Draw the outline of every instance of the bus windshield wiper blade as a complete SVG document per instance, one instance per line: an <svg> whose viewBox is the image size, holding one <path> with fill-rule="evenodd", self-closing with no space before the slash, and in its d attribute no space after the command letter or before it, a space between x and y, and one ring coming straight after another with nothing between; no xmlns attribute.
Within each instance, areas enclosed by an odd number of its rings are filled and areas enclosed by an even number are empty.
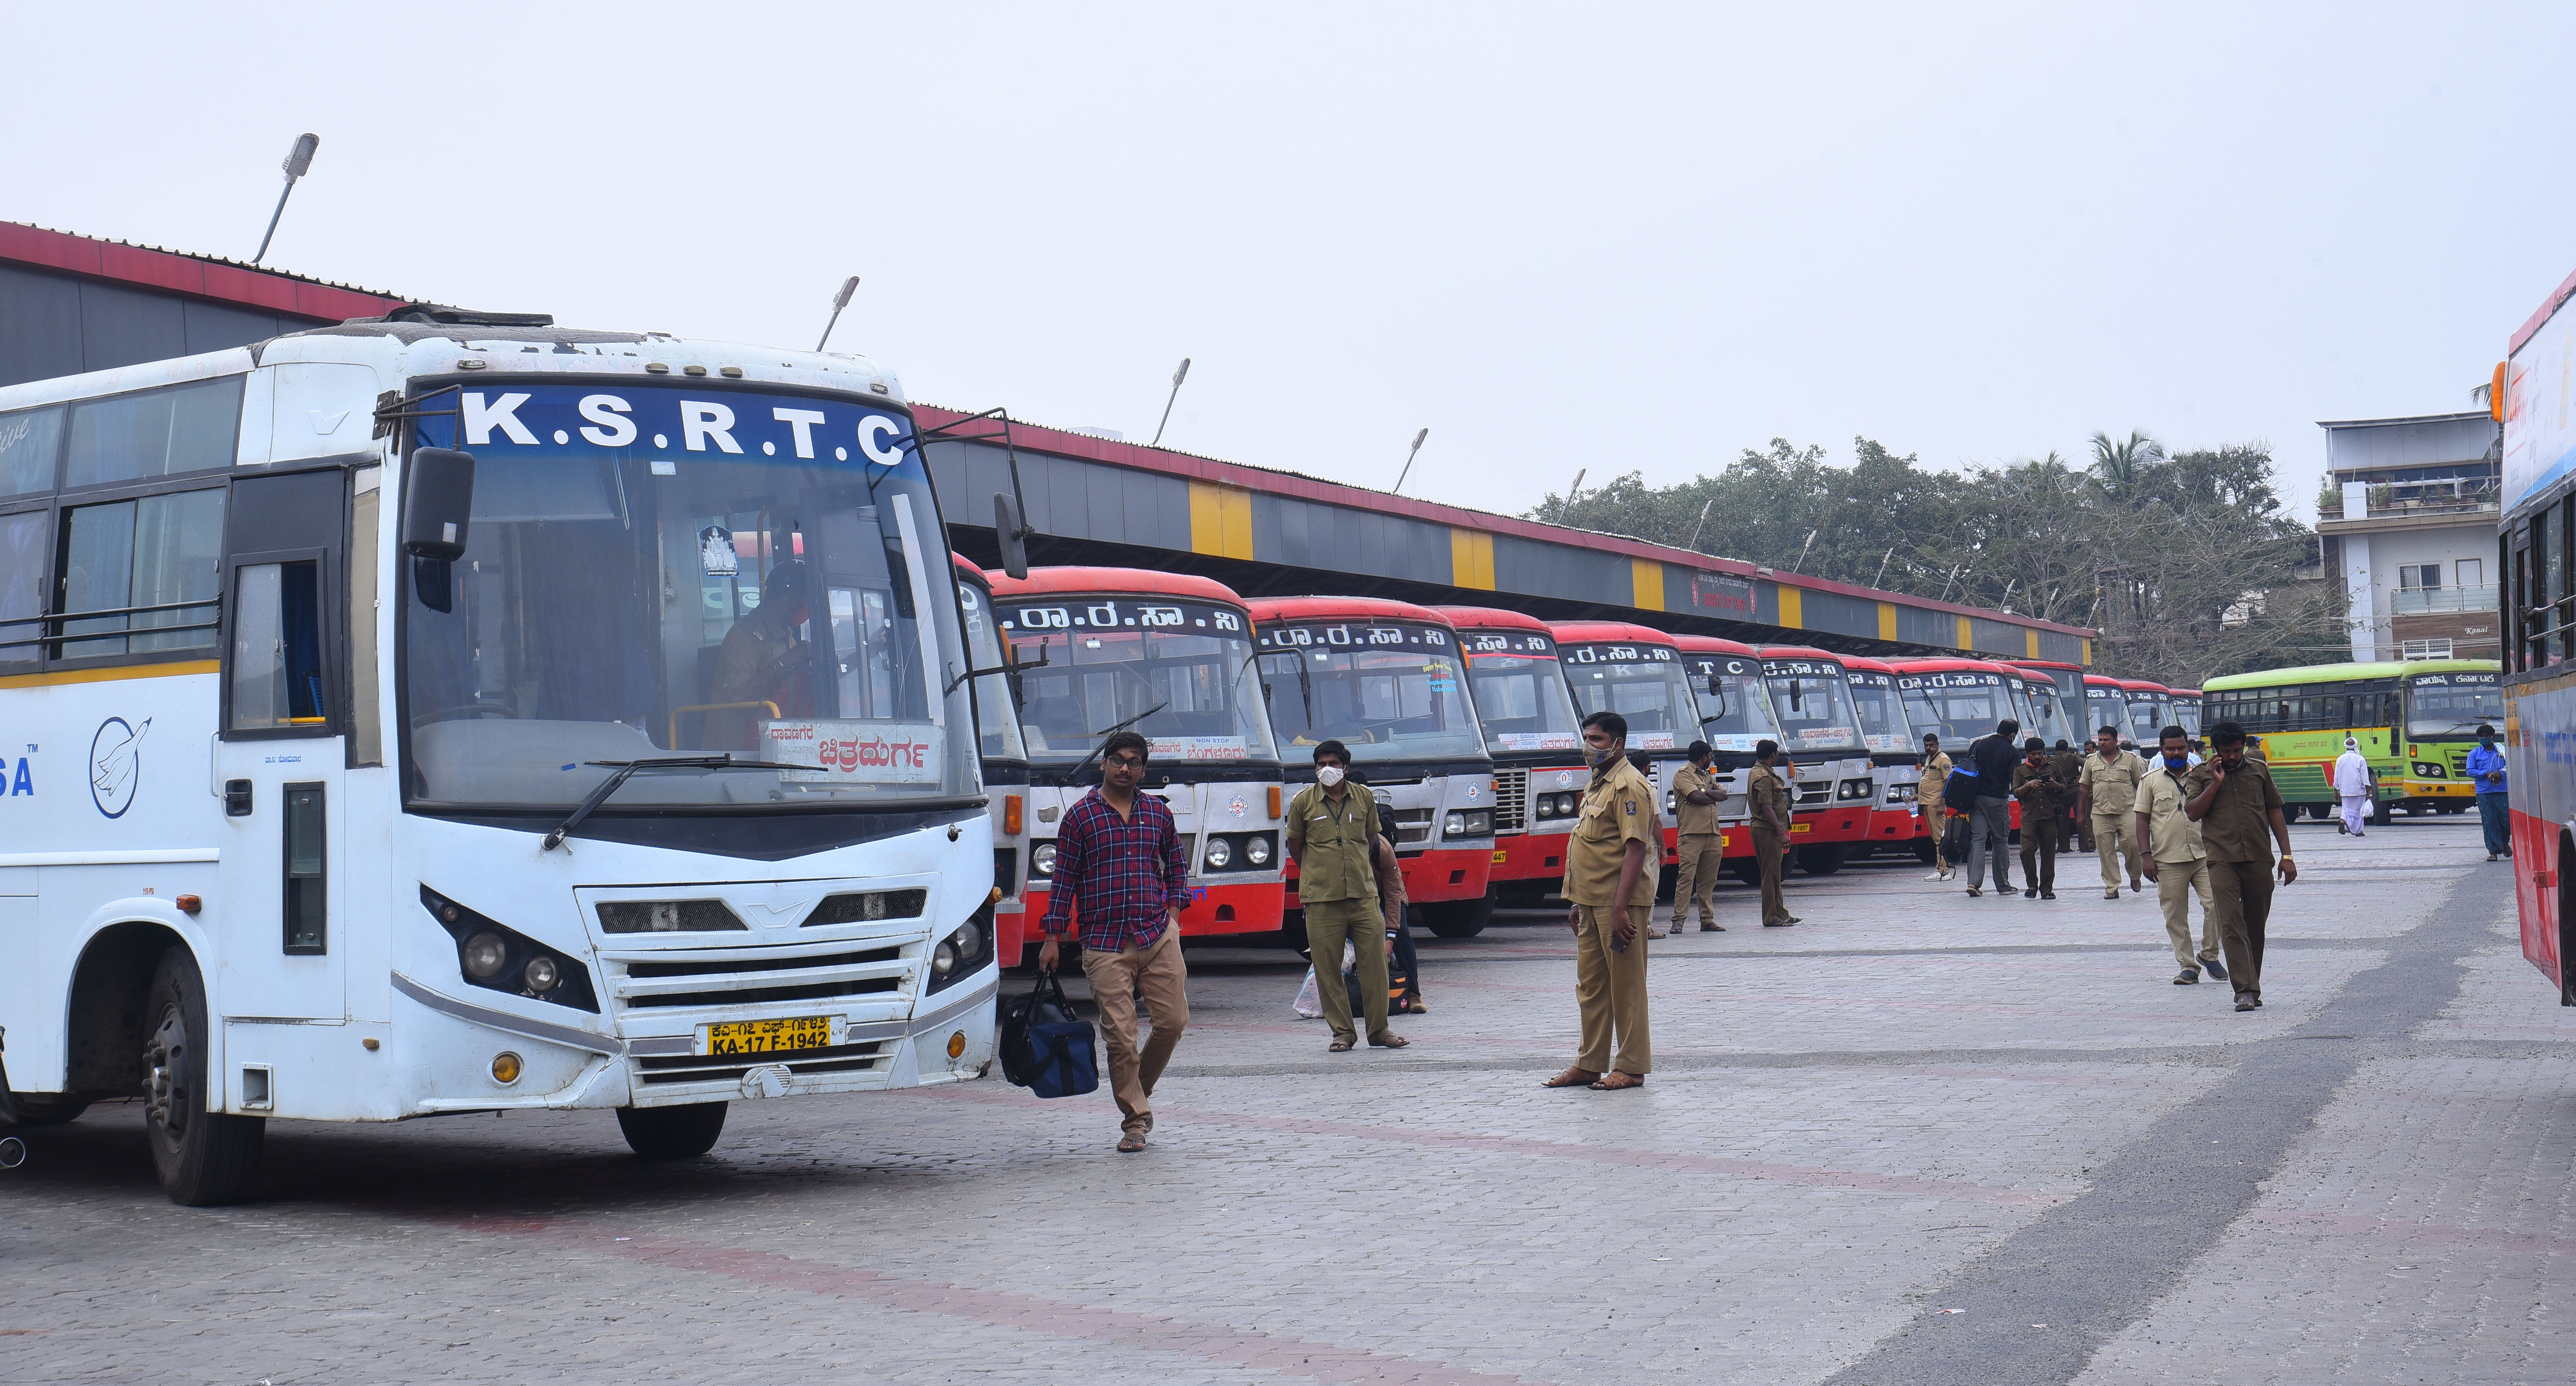
<svg viewBox="0 0 2576 1386"><path fill-rule="evenodd" d="M589 761L589 765L614 768L614 772L597 786L567 819L541 840L541 853L561 846L568 834L620 788L627 780L640 771L672 769L740 769L785 770L811 769L815 767L772 762L736 759L730 752L712 755L645 758L627 761Z"/></svg>

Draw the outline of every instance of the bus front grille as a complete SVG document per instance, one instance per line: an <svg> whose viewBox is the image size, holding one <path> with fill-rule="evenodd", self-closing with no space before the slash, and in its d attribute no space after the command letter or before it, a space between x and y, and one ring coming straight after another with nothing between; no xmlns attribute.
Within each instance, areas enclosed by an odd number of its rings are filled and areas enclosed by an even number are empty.
<svg viewBox="0 0 2576 1386"><path fill-rule="evenodd" d="M1525 826L1528 789L1528 771L1524 769L1497 769L1494 776L1495 784L1494 826L1497 833L1519 832Z"/></svg>
<svg viewBox="0 0 2576 1386"><path fill-rule="evenodd" d="M1434 811L1430 808L1392 809L1388 815L1395 827L1397 845L1401 848L1424 848L1432 840Z"/></svg>
<svg viewBox="0 0 2576 1386"><path fill-rule="evenodd" d="M679 1008L738 1008L758 1004L889 996L905 989L913 969L901 945L854 949L844 946L836 950L788 953L765 949L754 952L674 957L609 956L611 991L620 1009L630 1013Z"/></svg>
<svg viewBox="0 0 2576 1386"><path fill-rule="evenodd" d="M885 1060L883 1040L777 1054L710 1056L691 1055L635 1057L636 1078L645 1085L721 1082L739 1082L753 1067L783 1066L797 1076L869 1071Z"/></svg>

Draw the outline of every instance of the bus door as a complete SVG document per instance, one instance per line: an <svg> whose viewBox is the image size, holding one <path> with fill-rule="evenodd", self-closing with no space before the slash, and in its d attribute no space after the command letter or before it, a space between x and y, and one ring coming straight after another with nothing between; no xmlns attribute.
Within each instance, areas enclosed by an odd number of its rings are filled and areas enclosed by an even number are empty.
<svg viewBox="0 0 2576 1386"><path fill-rule="evenodd" d="M335 865L344 854L347 664L343 500L350 474L338 469L238 479L231 486L222 587L224 628L220 718L209 785L219 806L220 894L205 905L204 923L220 943L216 956L218 1010L227 1017L338 1019L347 1016L346 963L355 921L336 909Z"/></svg>

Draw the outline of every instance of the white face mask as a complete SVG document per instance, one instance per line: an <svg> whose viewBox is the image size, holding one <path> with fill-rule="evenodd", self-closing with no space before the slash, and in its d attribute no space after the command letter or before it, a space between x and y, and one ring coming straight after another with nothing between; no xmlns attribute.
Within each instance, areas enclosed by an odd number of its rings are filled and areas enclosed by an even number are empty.
<svg viewBox="0 0 2576 1386"><path fill-rule="evenodd" d="M1345 772L1340 766L1326 765L1318 768L1317 777L1319 784L1327 789L1340 785L1345 777Z"/></svg>

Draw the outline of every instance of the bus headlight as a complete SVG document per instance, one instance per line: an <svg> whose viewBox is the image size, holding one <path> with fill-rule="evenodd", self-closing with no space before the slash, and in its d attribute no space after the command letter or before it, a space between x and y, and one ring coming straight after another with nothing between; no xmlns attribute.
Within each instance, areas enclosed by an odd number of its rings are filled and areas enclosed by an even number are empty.
<svg viewBox="0 0 2576 1386"><path fill-rule="evenodd" d="M926 991L934 992L977 971L988 959L987 934L980 913L954 930L933 948L929 961L929 977Z"/></svg>
<svg viewBox="0 0 2576 1386"><path fill-rule="evenodd" d="M488 980L498 976L505 966L508 958L507 943L497 933L477 933L464 942L461 952L463 970L476 980Z"/></svg>
<svg viewBox="0 0 2576 1386"><path fill-rule="evenodd" d="M1836 796L1837 800L1868 800L1874 789L1874 781L1866 779L1841 780L1837 785Z"/></svg>
<svg viewBox="0 0 2576 1386"><path fill-rule="evenodd" d="M541 954L530 959L523 971L523 978L529 991L540 994L551 991L561 979L560 969L552 957Z"/></svg>
<svg viewBox="0 0 2576 1386"><path fill-rule="evenodd" d="M1203 858L1205 866L1211 870L1225 870L1231 865L1233 856L1232 844L1228 838L1220 836L1211 836L1205 846Z"/></svg>
<svg viewBox="0 0 2576 1386"><path fill-rule="evenodd" d="M1492 810L1487 809L1469 810L1466 815L1468 836L1491 836L1494 830Z"/></svg>
<svg viewBox="0 0 2576 1386"><path fill-rule="evenodd" d="M935 976L946 977L954 970L957 962L957 952L950 942L942 941L934 952L931 969Z"/></svg>
<svg viewBox="0 0 2576 1386"><path fill-rule="evenodd" d="M1031 854L1031 869L1033 874L1040 877L1051 877L1055 866L1057 851L1056 843L1051 840L1034 845Z"/></svg>
<svg viewBox="0 0 2576 1386"><path fill-rule="evenodd" d="M1246 840L1245 857L1249 865L1256 868L1265 867L1273 860L1274 850L1270 838L1266 834L1252 836Z"/></svg>
<svg viewBox="0 0 2576 1386"><path fill-rule="evenodd" d="M1443 831L1445 836L1458 837L1467 835L1467 817L1463 812L1451 811L1445 815L1443 822Z"/></svg>
<svg viewBox="0 0 2576 1386"><path fill-rule="evenodd" d="M2413 772L2418 778L2439 779L2446 776L2445 768L2438 764L2417 762L2412 765Z"/></svg>

